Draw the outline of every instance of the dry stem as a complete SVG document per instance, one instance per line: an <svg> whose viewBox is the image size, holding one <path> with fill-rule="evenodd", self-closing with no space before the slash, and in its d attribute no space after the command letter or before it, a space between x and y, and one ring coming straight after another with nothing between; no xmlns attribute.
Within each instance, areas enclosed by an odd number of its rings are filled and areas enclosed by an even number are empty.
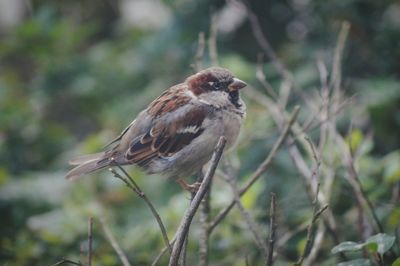
<svg viewBox="0 0 400 266"><path fill-rule="evenodd" d="M193 66L194 70L197 72L203 69L203 59L205 47L205 37L204 32L200 32L198 35L198 45L195 57L195 62Z"/></svg>
<svg viewBox="0 0 400 266"><path fill-rule="evenodd" d="M209 55L213 66L217 66L219 65L218 60L217 41L217 23L216 18L217 20L216 14L212 14L211 16L210 29L210 35L208 41Z"/></svg>
<svg viewBox="0 0 400 266"><path fill-rule="evenodd" d="M231 187L236 205L247 226L253 235L253 236L258 247L264 255L265 258L267 253L267 248L266 244L263 240L262 234L257 224L251 216L249 212L247 211L246 210L241 202L236 180L237 179L235 175L232 173L228 173L230 174L224 174L223 176L224 178L228 183Z"/></svg>
<svg viewBox="0 0 400 266"><path fill-rule="evenodd" d="M270 226L268 244L268 250L266 264L268 266L272 266L273 264L273 258L276 230L277 225L276 222L276 198L275 193L271 193L271 197L270 216Z"/></svg>
<svg viewBox="0 0 400 266"><path fill-rule="evenodd" d="M91 266L92 264L92 245L93 237L92 233L93 225L93 217L91 217L89 218L88 227L88 266Z"/></svg>
<svg viewBox="0 0 400 266"><path fill-rule="evenodd" d="M113 173L116 178L120 179L134 192L141 198L143 199L150 209L158 224L162 234L163 239L165 244L168 248L168 249L171 255L172 251L172 248L168 239L167 233L163 223L160 216L154 206L143 191L140 188L132 178L126 171L123 167L114 160L112 158L112 164L116 165L124 174L127 178L127 179L123 177L117 172L114 169L110 168L109 171Z"/></svg>
<svg viewBox="0 0 400 266"><path fill-rule="evenodd" d="M60 258L62 259L58 262L52 265L52 266L56 266L61 265L67 263L74 265L82 266L84 265L80 262L79 261L77 262L64 258Z"/></svg>
<svg viewBox="0 0 400 266"><path fill-rule="evenodd" d="M300 106L296 106L285 128L282 132L278 139L275 143L272 149L262 164L261 164L250 178L248 182L244 186L244 187L239 190L239 196L243 196L248 190L265 172L275 156L277 152L282 145L284 141L287 137L290 131L291 127L296 120L297 117L300 110ZM230 211L235 204L235 199L232 199L229 205L218 213L218 214L210 224L210 234L214 230L217 225L223 220Z"/></svg>
<svg viewBox="0 0 400 266"><path fill-rule="evenodd" d="M187 237L191 222L201 202L204 197L206 192L209 188L209 184L214 174L226 143L226 139L224 137L220 137L220 138L212 156L209 167L206 173L203 181L199 189L189 207L185 213L176 234L176 241L173 247L172 253L170 258L169 265L173 266L177 265L185 238Z"/></svg>
<svg viewBox="0 0 400 266"><path fill-rule="evenodd" d="M117 254L123 265L124 266L131 266L125 254L112 233L105 219L106 218L100 217L100 223L104 232L106 237Z"/></svg>

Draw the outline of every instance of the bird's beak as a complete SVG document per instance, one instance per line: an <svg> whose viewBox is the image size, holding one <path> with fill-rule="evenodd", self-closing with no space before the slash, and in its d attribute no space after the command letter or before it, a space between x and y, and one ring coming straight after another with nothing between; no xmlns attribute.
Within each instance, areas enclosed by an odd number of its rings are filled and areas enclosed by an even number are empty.
<svg viewBox="0 0 400 266"><path fill-rule="evenodd" d="M236 91L241 89L247 86L247 84L243 81L237 78L234 78L232 83L229 84L228 87L229 92Z"/></svg>

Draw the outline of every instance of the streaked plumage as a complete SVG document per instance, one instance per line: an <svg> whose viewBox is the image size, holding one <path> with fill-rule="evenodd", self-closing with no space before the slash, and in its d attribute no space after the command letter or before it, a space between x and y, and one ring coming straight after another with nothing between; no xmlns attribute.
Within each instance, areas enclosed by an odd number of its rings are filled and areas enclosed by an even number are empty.
<svg viewBox="0 0 400 266"><path fill-rule="evenodd" d="M133 164L138 165L150 174L159 173L171 178L185 177L198 171L210 158L220 135L225 135L228 147L233 145L239 133L241 122L245 114L245 106L239 96L239 90L247 85L244 82L234 78L233 74L224 68L209 68L187 78L185 82L172 87L165 91L144 110L137 117L116 139L112 141L113 147L101 153L86 155L74 159L70 163L77 166L66 174L68 179L75 179L79 177L109 166L114 159L119 165Z"/></svg>

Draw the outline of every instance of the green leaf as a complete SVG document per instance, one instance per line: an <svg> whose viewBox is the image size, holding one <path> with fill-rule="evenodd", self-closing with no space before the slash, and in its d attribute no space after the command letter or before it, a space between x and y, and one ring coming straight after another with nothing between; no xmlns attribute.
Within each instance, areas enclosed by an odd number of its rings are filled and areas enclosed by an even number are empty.
<svg viewBox="0 0 400 266"><path fill-rule="evenodd" d="M244 194L242 198L241 199L242 205L243 203L244 208L249 209L253 209L255 206L258 196L259 196L262 189L262 186L254 186L249 189L248 193Z"/></svg>
<svg viewBox="0 0 400 266"><path fill-rule="evenodd" d="M364 244L355 243L357 242L345 241L347 242L343 242L333 248L331 251L334 254L341 252L348 251L357 251L362 249L363 245Z"/></svg>
<svg viewBox="0 0 400 266"><path fill-rule="evenodd" d="M386 234L380 233L379 234L369 237L365 243L369 245L371 243L376 243L377 245L377 252L382 255L390 249L394 243L396 237L392 236Z"/></svg>
<svg viewBox="0 0 400 266"><path fill-rule="evenodd" d="M352 151L356 151L360 146L364 139L363 133L358 129L352 129L354 130L350 133L352 134L346 138L346 141L348 145L351 145L351 149Z"/></svg>
<svg viewBox="0 0 400 266"><path fill-rule="evenodd" d="M369 260L367 259L356 259L354 260L353 260L345 262L338 263L338 266L370 266L371 264Z"/></svg>
<svg viewBox="0 0 400 266"><path fill-rule="evenodd" d="M369 252L374 253L376 253L378 249L378 244L374 242L372 243L366 243L365 245Z"/></svg>
<svg viewBox="0 0 400 266"><path fill-rule="evenodd" d="M392 264L392 266L400 266L400 257L398 257Z"/></svg>
<svg viewBox="0 0 400 266"><path fill-rule="evenodd" d="M390 183L394 183L400 181L400 164L398 163L400 160L400 151L398 150L397 150L385 156L383 160L384 174L384 178L386 182Z"/></svg>

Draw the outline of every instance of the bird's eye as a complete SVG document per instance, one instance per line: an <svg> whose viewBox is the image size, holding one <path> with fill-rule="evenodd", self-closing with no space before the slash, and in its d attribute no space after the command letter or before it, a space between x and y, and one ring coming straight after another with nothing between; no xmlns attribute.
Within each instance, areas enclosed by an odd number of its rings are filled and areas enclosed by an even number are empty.
<svg viewBox="0 0 400 266"><path fill-rule="evenodd" d="M213 90L220 90L222 88L223 84L221 82L215 81L217 82L208 82L208 83Z"/></svg>

